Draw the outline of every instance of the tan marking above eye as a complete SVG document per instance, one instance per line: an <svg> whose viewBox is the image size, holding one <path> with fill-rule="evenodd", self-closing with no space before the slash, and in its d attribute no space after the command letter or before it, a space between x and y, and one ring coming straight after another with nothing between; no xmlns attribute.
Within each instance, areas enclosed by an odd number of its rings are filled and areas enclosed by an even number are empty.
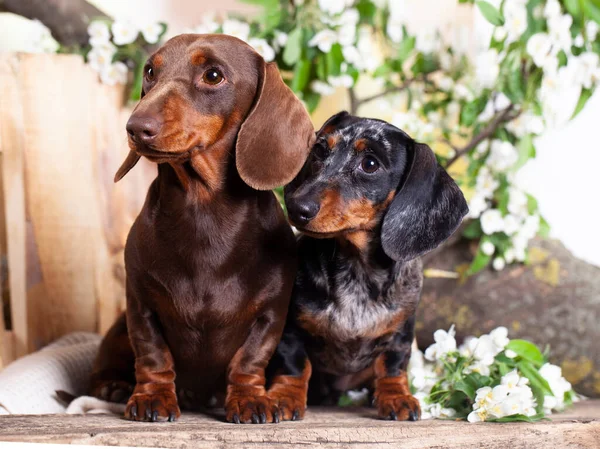
<svg viewBox="0 0 600 449"><path fill-rule="evenodd" d="M368 143L366 139L361 139L363 138L359 139L354 142L354 146L357 152L361 152L368 148Z"/></svg>
<svg viewBox="0 0 600 449"><path fill-rule="evenodd" d="M205 64L207 59L206 58L202 51L197 51L191 55L191 61L192 65L200 66L201 65Z"/></svg>
<svg viewBox="0 0 600 449"><path fill-rule="evenodd" d="M337 145L339 141L340 136L337 134L333 134L327 137L327 143L330 150L333 150Z"/></svg>
<svg viewBox="0 0 600 449"><path fill-rule="evenodd" d="M160 54L156 54L152 59L152 64L154 67L155 68L159 68L163 65L164 61L164 57Z"/></svg>

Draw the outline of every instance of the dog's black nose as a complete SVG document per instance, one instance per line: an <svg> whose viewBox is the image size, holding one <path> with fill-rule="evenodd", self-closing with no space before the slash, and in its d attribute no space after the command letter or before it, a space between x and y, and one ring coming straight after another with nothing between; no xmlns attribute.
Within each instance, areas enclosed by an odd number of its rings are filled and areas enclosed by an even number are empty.
<svg viewBox="0 0 600 449"><path fill-rule="evenodd" d="M161 121L154 117L146 115L137 116L134 114L129 119L126 126L127 133L136 141L141 143L150 144L154 141L156 137L160 132L162 125Z"/></svg>
<svg viewBox="0 0 600 449"><path fill-rule="evenodd" d="M311 221L318 213L320 209L320 205L318 202L309 200L303 200L299 201L292 201L287 204L288 213L290 218L293 223L300 225L304 225Z"/></svg>

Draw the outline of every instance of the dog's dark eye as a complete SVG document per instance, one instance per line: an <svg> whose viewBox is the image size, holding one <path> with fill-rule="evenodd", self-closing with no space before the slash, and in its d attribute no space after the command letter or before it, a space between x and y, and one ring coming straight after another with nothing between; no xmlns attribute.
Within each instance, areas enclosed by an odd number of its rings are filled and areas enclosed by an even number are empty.
<svg viewBox="0 0 600 449"><path fill-rule="evenodd" d="M364 172L369 173L373 173L377 171L379 167L379 162L372 156L367 156L369 155L365 156L361 163L361 167Z"/></svg>
<svg viewBox="0 0 600 449"><path fill-rule="evenodd" d="M145 70L145 77L148 82L153 81L155 77L155 73L152 67L151 66L147 66Z"/></svg>
<svg viewBox="0 0 600 449"><path fill-rule="evenodd" d="M208 84L212 85L216 85L221 83L222 82L224 78L222 74L219 70L213 68L208 70L203 74L203 81Z"/></svg>

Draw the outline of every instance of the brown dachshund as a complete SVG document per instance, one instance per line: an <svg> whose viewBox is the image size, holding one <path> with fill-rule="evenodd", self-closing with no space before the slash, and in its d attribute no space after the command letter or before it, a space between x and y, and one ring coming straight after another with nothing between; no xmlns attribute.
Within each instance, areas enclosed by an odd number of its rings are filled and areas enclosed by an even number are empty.
<svg viewBox="0 0 600 449"><path fill-rule="evenodd" d="M268 64L248 45L233 37L218 35L180 35L170 40L149 59L145 68L142 97L127 124L130 153L114 178L118 182L143 156L158 164L158 176L151 185L145 203L128 236L125 251L127 311L106 335L95 363L90 393L105 400L125 400L132 390L125 412L126 418L140 421L175 420L180 414L179 403L192 407L204 405L215 393L225 395L226 420L237 423L278 422L277 406L266 395L264 370L281 337L297 264L294 236L274 195L269 190L290 181L298 173L314 140L314 129L302 104L284 83L275 64ZM181 400L183 390L188 405Z"/></svg>

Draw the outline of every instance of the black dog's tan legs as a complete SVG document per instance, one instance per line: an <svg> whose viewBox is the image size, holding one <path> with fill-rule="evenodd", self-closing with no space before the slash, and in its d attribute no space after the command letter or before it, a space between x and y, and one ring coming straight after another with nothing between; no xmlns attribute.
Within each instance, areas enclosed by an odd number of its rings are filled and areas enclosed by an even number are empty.
<svg viewBox="0 0 600 449"><path fill-rule="evenodd" d="M421 412L418 400L411 395L407 374L407 369L411 354L411 346L414 334L414 324L415 318L413 314L404 324L401 331L394 336L394 348L383 353L376 360L374 365L375 381L374 403L378 410L378 416L383 419L417 421L420 417Z"/></svg>

